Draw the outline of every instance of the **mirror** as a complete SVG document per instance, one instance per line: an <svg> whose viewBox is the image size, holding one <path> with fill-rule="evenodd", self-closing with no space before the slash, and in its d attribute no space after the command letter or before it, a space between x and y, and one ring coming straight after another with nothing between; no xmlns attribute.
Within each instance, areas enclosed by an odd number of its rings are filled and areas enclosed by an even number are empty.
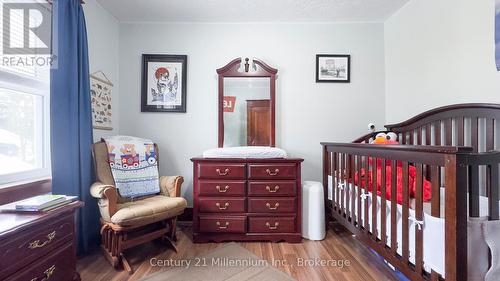
<svg viewBox="0 0 500 281"><path fill-rule="evenodd" d="M274 146L275 142L274 129L275 115L275 82L277 70L268 66L261 61L256 59L251 61L247 58L242 62L241 57L234 60L224 67L217 70L219 77L219 147L254 146Z"/></svg>
<svg viewBox="0 0 500 281"><path fill-rule="evenodd" d="M270 133L271 129L270 122L270 79L266 77L245 78L235 77L226 77L224 81L223 119L224 123L224 147L247 146L270 146Z"/></svg>

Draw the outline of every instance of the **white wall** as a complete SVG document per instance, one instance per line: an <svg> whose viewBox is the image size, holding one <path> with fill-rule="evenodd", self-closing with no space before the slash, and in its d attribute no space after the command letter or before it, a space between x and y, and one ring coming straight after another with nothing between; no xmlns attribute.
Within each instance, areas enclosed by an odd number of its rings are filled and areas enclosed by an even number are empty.
<svg viewBox="0 0 500 281"><path fill-rule="evenodd" d="M448 104L467 102L485 102L500 103L500 73L496 71L495 62L494 19L495 11L493 0L472 1L468 0L413 0L385 22L386 106L386 118L388 123L398 122L429 109Z"/></svg>
<svg viewBox="0 0 500 281"><path fill-rule="evenodd" d="M117 20L95 0L87 0L83 6L86 20L87 33L89 50L89 54L90 74L99 71L103 71L107 77L111 80L114 85L112 92L113 131L94 129L94 141L100 140L102 136L119 134L119 96L120 92L119 81L119 34L120 26Z"/></svg>
<svg viewBox="0 0 500 281"><path fill-rule="evenodd" d="M321 180L321 152L320 141L350 141L366 131L366 123L373 122L382 125L384 120L384 47L383 23L335 24L291 24L287 23L261 24L195 24L121 23L120 28L120 133L150 138L159 143L161 156L161 173L165 175L182 174L186 179L183 189L184 196L191 202L192 178L192 162L188 159L200 155L204 150L217 147L217 82L215 70L236 57L245 56L257 57L279 70L277 86L277 146L285 149L292 156L305 158L303 169L303 180ZM141 57L142 53L188 54L187 97L187 113L140 113L141 74ZM322 53L348 53L352 55L352 79L350 84L315 83L315 55Z"/></svg>

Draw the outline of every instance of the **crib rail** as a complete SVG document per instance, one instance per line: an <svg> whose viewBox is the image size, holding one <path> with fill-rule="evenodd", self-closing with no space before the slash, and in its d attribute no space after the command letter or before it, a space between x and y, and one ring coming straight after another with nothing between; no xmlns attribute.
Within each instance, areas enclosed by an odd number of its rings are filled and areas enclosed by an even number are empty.
<svg viewBox="0 0 500 281"><path fill-rule="evenodd" d="M323 186L328 189L328 176L332 176L333 193L331 215L369 246L375 250L394 266L412 280L438 280L444 278L435 272L427 273L423 267L423 230L419 226L424 216L424 181L430 181L432 198L430 204L430 214L434 217L440 217L444 212L445 226L445 274L447 280L467 280L467 237L467 193L474 185L469 182L475 178L468 176L470 171L479 170L479 165L491 165L492 169L490 183L498 187L498 161L494 161L498 155L483 158L472 154L473 147L395 145L374 145L354 143L321 143L323 147ZM397 228L397 213L398 208L397 185L399 170L402 175L402 198L401 202L402 228ZM409 229L411 223L415 227L414 262L410 262L410 236ZM477 214L478 210L471 212L475 208L476 197L470 196L472 203L468 213ZM490 188L489 195L498 199L498 188ZM491 205L492 216L498 217L498 206ZM402 245L397 245L398 231L401 231ZM439 193L444 185L444 199ZM410 194L414 194L413 206L410 201ZM380 207L380 223L378 219L377 207ZM493 159L491 163L483 163L486 159ZM390 198L386 198L387 191L391 191ZM382 186L377 194L377 183ZM390 180L390 188L384 188ZM441 208L442 199L446 208ZM388 206L390 214L386 213ZM410 218L410 212L415 215ZM391 176L387 177L390 170Z"/></svg>

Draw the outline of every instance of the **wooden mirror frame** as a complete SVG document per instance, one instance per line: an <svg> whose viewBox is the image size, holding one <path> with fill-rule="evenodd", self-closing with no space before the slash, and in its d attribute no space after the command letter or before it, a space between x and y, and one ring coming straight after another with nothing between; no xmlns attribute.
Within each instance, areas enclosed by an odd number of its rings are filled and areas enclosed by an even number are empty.
<svg viewBox="0 0 500 281"><path fill-rule="evenodd" d="M218 74L218 89L219 93L218 98L218 109L219 113L218 124L218 147L223 147L224 141L224 114L223 110L224 94L224 78L233 78L238 77L242 78L247 77L251 78L256 77L270 77L270 97L271 117L270 146L275 147L275 107L276 75L278 71L277 69L271 67L259 59L252 59L255 64L259 66L256 71L252 71L246 63L244 72L239 72L241 65L242 57L233 60L223 67L216 70Z"/></svg>

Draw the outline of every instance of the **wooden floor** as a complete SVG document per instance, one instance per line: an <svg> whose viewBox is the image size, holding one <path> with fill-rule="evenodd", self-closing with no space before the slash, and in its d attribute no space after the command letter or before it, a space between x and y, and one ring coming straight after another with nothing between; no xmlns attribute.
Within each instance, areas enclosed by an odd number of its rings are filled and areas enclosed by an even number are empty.
<svg viewBox="0 0 500 281"><path fill-rule="evenodd" d="M243 247L266 260L287 260L287 265L278 268L298 280L305 280L309 281L318 280L398 280L392 271L377 257L371 251L358 241L347 231L340 226L334 225L332 229L328 231L326 239L322 241L314 241L304 240L301 244L255 242L249 243L238 243ZM125 254L135 271L131 276L125 271L113 269L104 257L100 251L79 259L77 267L83 281L99 281L138 280L142 277L161 270L169 270L164 267L152 267L149 260L154 257L161 259L186 259L201 255L218 247L219 243L193 244L191 240L191 226L179 226L177 247L180 249L178 254L159 242L153 242L141 245L129 250ZM325 260L350 260L350 266L342 268L337 267L305 266L297 266L298 257L312 259L317 258Z"/></svg>

